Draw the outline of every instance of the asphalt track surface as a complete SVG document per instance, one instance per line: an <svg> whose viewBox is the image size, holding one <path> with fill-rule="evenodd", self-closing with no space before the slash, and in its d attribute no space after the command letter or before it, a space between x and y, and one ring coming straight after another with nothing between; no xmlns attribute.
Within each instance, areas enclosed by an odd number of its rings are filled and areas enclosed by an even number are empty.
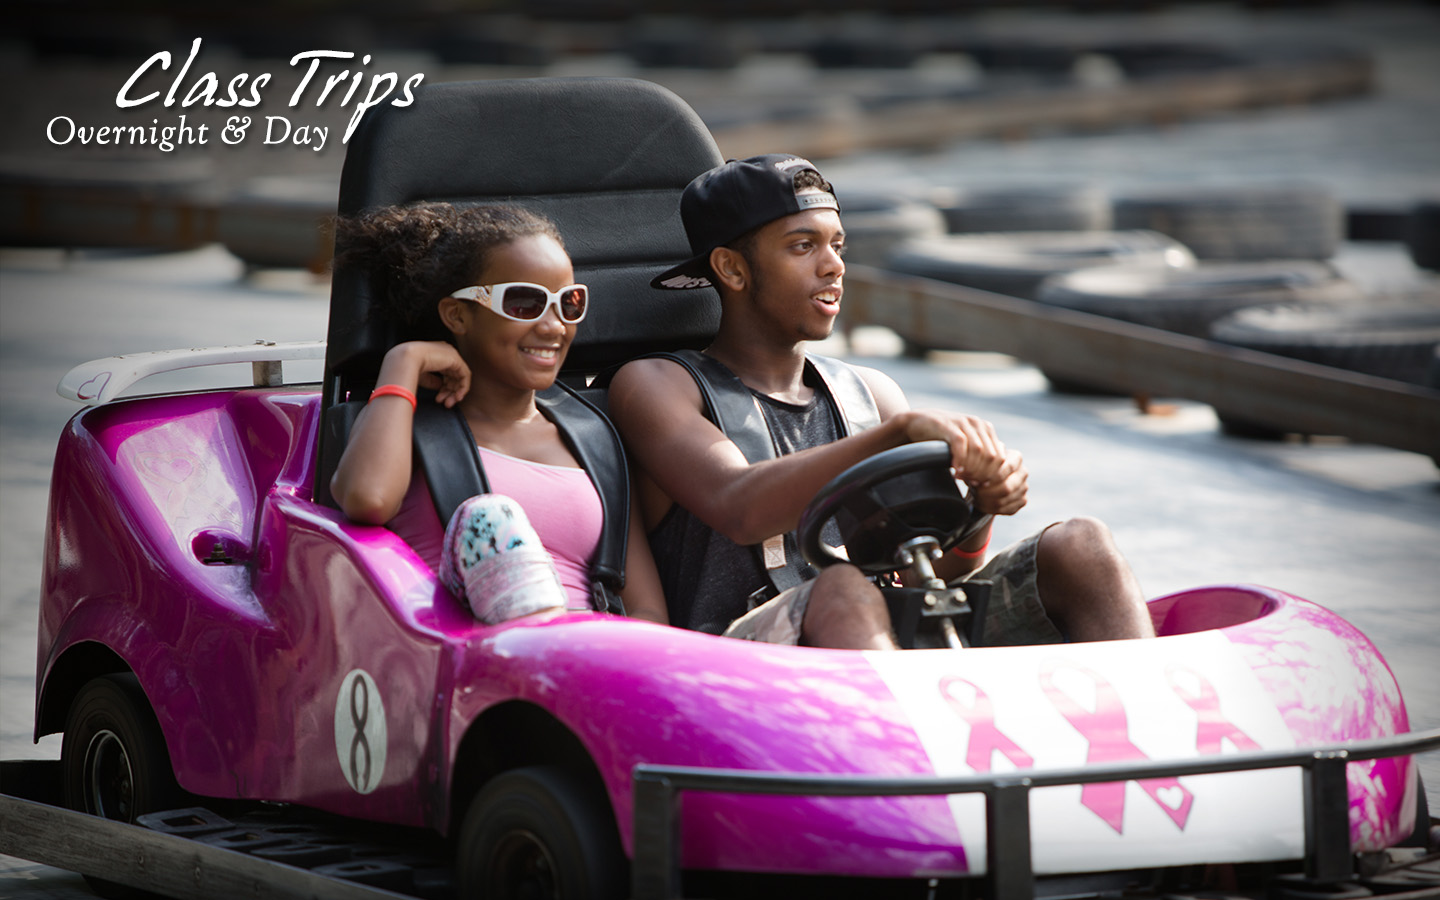
<svg viewBox="0 0 1440 900"><path fill-rule="evenodd" d="M1031 502L1020 514L997 524L997 545L1064 517L1088 514L1107 521L1149 596L1206 584L1248 582L1276 587L1335 609L1363 630L1385 655L1404 691L1414 729L1440 726L1440 680L1436 680L1437 587L1440 579L1440 472L1431 460L1416 454L1342 442L1260 443L1223 437L1206 405L1160 399L1144 414L1125 398L1081 398L1051 394L1037 370L998 354L935 353L925 362L897 357L898 341L887 332L861 328L849 347L837 340L821 348L882 369L896 379L915 405L966 411L992 420L1005 443L1023 450L1031 473ZM3 327L0 331L0 666L0 758L59 758L59 736L31 742L40 568L47 491L56 438L75 407L55 394L54 387L68 367L90 358L153 349L316 338L323 335L329 289L324 281L299 272L274 272L243 281L239 264L218 246L176 255L0 250ZM0 857L0 895L31 898L86 895L76 875ZM248 377L248 367L153 379L152 390L232 383ZM1422 761L1432 808L1440 808L1440 757ZM1361 264L1379 267L1374 249L1353 250ZM319 368L289 372L286 380L314 380Z"/></svg>

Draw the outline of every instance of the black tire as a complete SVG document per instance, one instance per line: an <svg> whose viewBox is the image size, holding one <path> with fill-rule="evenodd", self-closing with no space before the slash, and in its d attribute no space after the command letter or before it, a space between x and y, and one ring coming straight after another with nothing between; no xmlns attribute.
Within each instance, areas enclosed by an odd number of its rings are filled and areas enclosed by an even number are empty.
<svg viewBox="0 0 1440 900"><path fill-rule="evenodd" d="M511 30L498 23L487 22L484 26L452 22L443 28L439 28L425 38L425 46L446 65L473 65L543 67L554 63L556 54L553 48L518 29Z"/></svg>
<svg viewBox="0 0 1440 900"><path fill-rule="evenodd" d="M1036 186L1003 188L959 188L937 197L936 203L950 233L1080 231L1111 230L1113 219L1109 197L1102 189L1091 186Z"/></svg>
<svg viewBox="0 0 1440 900"><path fill-rule="evenodd" d="M945 42L934 48L941 51L965 53L988 73L1001 72L1018 72L1033 76L1046 77L1058 83L1068 79L1081 55L1081 50L1071 42L1049 42L1020 39L972 37L968 35L964 38Z"/></svg>
<svg viewBox="0 0 1440 900"><path fill-rule="evenodd" d="M1234 51L1212 45L1173 41L1129 41L1099 46L1093 51L1111 59L1128 79L1142 79L1180 74L1206 73L1234 67L1243 61Z"/></svg>
<svg viewBox="0 0 1440 900"><path fill-rule="evenodd" d="M1353 242L1406 242L1411 232L1411 210L1409 206L1391 205L1379 203L1349 205L1346 212L1346 240Z"/></svg>
<svg viewBox="0 0 1440 900"><path fill-rule="evenodd" d="M626 864L613 815L603 789L557 767L539 766L511 770L494 778L477 795L466 814L457 843L456 878L462 900L510 900L514 898L553 898L559 900L624 897L628 888Z"/></svg>
<svg viewBox="0 0 1440 900"><path fill-rule="evenodd" d="M1124 396L1130 396L1128 392L1118 391L1066 376L1056 374L1042 368L1042 373L1046 379L1050 391L1057 394L1079 397Z"/></svg>
<svg viewBox="0 0 1440 900"><path fill-rule="evenodd" d="M1232 311L1246 307L1279 303L1357 303L1363 299L1361 292L1327 264L1300 260L1296 261L1207 263L1188 269L1120 265L1087 269L1048 278L1037 292L1037 300L1047 303L1199 337L1208 336L1211 323Z"/></svg>
<svg viewBox="0 0 1440 900"><path fill-rule="evenodd" d="M625 43L624 50L642 68L682 68L718 71L734 69L746 55L740 43L724 32L712 28L699 35L687 28L671 28L658 23L652 26L643 26Z"/></svg>
<svg viewBox="0 0 1440 900"><path fill-rule="evenodd" d="M186 796L175 780L163 734L137 679L131 672L96 677L84 685L70 709L62 742L63 787L66 805L72 809L131 824L138 816L186 805ZM148 898L151 893L86 875L86 880L97 894L111 898Z"/></svg>
<svg viewBox="0 0 1440 900"><path fill-rule="evenodd" d="M920 47L900 38L882 35L862 36L837 35L821 37L815 41L808 51L814 65L820 69L907 69L914 65L920 55Z"/></svg>
<svg viewBox="0 0 1440 900"><path fill-rule="evenodd" d="M1120 196L1113 203L1115 229L1151 229L1168 235L1188 246L1200 260L1327 259L1334 255L1344 232L1345 217L1341 205L1329 192L1319 188L1254 186L1242 188L1193 187Z"/></svg>
<svg viewBox="0 0 1440 900"><path fill-rule="evenodd" d="M913 239L945 235L944 217L934 206L926 202L903 196L864 190L849 191L837 189L846 235L846 262L883 267L896 244Z"/></svg>
<svg viewBox="0 0 1440 900"><path fill-rule="evenodd" d="M1343 308L1268 306L1239 310L1213 323L1210 336L1216 341L1325 365L1416 384L1424 384L1429 379L1440 337L1440 305L1411 305Z"/></svg>
<svg viewBox="0 0 1440 900"><path fill-rule="evenodd" d="M1440 201L1419 203L1411 212L1409 219L1406 240L1411 258L1416 266L1432 270L1440 270Z"/></svg>
<svg viewBox="0 0 1440 900"><path fill-rule="evenodd" d="M1283 429L1242 418L1217 408L1216 413L1221 434L1231 437L1261 441L1281 441L1290 433Z"/></svg>
<svg viewBox="0 0 1440 900"><path fill-rule="evenodd" d="M1193 255L1176 241L1154 232L1049 232L958 235L911 240L898 245L890 255L889 267L902 273L927 277L1026 299L1036 299L1039 286L1049 277L1087 268L1126 262L1163 269L1196 265Z"/></svg>

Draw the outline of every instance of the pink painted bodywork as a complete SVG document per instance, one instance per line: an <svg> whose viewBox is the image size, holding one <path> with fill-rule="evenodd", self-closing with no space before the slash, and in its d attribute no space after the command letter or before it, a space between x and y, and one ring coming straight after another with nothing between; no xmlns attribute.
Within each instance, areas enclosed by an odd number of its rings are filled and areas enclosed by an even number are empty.
<svg viewBox="0 0 1440 900"><path fill-rule="evenodd" d="M311 500L319 400L312 391L259 389L132 400L76 415L61 438L53 475L39 637L39 734L47 705L69 702L46 694L66 657L103 644L135 672L158 715L178 780L195 794L293 802L353 817L445 831L450 820L449 795L458 748L477 715L500 702L522 701L542 708L578 736L606 782L627 850L631 827L630 773L638 762L772 771L890 775L931 774L935 771L904 707L863 653L757 645L596 614L574 614L539 624L479 625L448 595L405 543L385 528L356 525ZM1219 630L1253 670L1298 746L1391 735L1409 728L1395 681L1371 643L1340 618L1305 601L1259 587L1211 587L1159 598L1150 607L1162 635ZM944 798L787 798L695 794L684 802L685 864L694 867L888 876L967 872L967 856ZM384 775L375 791L361 795L347 784L336 754L335 720L340 679L357 667L371 673L384 696L388 734ZM1359 850L1402 838L1414 816L1414 764L1403 759L1350 766L1352 830ZM986 658L956 656L957 678ZM217 545L229 564L204 562ZM1350 667L1326 665L1338 652Z"/></svg>

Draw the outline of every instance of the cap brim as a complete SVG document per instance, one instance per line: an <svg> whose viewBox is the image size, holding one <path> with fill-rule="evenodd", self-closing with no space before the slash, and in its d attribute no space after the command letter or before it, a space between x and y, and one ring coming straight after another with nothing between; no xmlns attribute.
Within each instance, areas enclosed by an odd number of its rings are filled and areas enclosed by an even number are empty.
<svg viewBox="0 0 1440 900"><path fill-rule="evenodd" d="M686 290L712 287L709 261L710 253L707 252L696 256L669 269L654 278L650 283L652 288L668 290Z"/></svg>

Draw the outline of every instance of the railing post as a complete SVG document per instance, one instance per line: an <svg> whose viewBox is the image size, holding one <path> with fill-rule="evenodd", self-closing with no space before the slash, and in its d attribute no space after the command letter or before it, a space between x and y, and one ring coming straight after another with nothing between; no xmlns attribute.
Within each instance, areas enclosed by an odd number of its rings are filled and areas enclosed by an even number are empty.
<svg viewBox="0 0 1440 900"><path fill-rule="evenodd" d="M1311 881L1334 882L1348 880L1353 874L1353 861L1351 853L1349 803L1347 780L1347 753L1342 750L1316 755L1313 762L1304 769L1304 789L1305 877Z"/></svg>
<svg viewBox="0 0 1440 900"><path fill-rule="evenodd" d="M681 844L680 795L669 778L639 769L634 773L632 900L678 900L681 896Z"/></svg>
<svg viewBox="0 0 1440 900"><path fill-rule="evenodd" d="M988 897L992 900L1034 900L1034 883L1030 826L1029 794L1031 782L1028 778L1001 780L986 794Z"/></svg>

